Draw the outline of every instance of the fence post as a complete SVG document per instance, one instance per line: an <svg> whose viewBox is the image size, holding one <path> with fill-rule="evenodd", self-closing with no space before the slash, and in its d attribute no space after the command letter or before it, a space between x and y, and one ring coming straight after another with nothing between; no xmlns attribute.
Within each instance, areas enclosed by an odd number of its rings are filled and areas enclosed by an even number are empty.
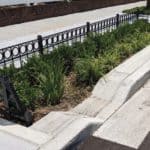
<svg viewBox="0 0 150 150"><path fill-rule="evenodd" d="M41 53L43 56L43 39L41 35L39 35L37 36L39 48L40 55Z"/></svg>
<svg viewBox="0 0 150 150"><path fill-rule="evenodd" d="M91 26L90 22L88 22L86 23L87 29L87 35L89 35L90 31L90 24Z"/></svg>
<svg viewBox="0 0 150 150"><path fill-rule="evenodd" d="M118 13L116 16L116 26L118 29L120 22L119 21L120 15Z"/></svg>
<svg viewBox="0 0 150 150"><path fill-rule="evenodd" d="M136 14L136 18L138 21L139 17L139 12L137 12Z"/></svg>

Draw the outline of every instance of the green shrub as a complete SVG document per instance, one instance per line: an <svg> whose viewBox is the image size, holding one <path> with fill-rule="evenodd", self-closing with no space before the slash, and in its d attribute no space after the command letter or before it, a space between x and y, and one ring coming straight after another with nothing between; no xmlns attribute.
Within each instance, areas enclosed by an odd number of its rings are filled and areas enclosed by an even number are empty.
<svg viewBox="0 0 150 150"><path fill-rule="evenodd" d="M119 27L118 29L113 31L112 33L114 34L114 38L118 41L123 41L121 40L135 33L140 32L150 32L150 25L146 22L148 21L142 20L137 20L139 21L135 21L134 24L126 24L119 26Z"/></svg>
<svg viewBox="0 0 150 150"><path fill-rule="evenodd" d="M39 89L35 86L31 86L28 80L27 79L21 80L21 78L18 78L14 80L14 86L18 95L20 100L21 100L22 104L26 106L31 109L33 109L40 104L38 103L40 102L38 102L40 98L41 94L40 96L41 92L40 89Z"/></svg>
<svg viewBox="0 0 150 150"><path fill-rule="evenodd" d="M91 38L95 43L97 49L96 54L96 56L100 56L99 55L104 53L106 49L108 49L112 47L116 42L116 40L113 32L107 32L103 35L102 34L98 34L95 36L91 37Z"/></svg>
<svg viewBox="0 0 150 150"><path fill-rule="evenodd" d="M102 73L100 69L100 64L99 59L93 58L79 58L81 59L77 59L75 65L75 72L77 76L77 81L80 83L84 83L88 85L92 85L96 83L96 82L102 75Z"/></svg>
<svg viewBox="0 0 150 150"><path fill-rule="evenodd" d="M72 46L76 54L76 58L83 58L94 57L97 50L95 43L91 38L88 38L84 40L83 43L77 42L72 45L74 46Z"/></svg>
<svg viewBox="0 0 150 150"><path fill-rule="evenodd" d="M137 30L141 32L150 32L150 26L148 22L147 24L147 21L143 19L137 21L132 25L132 29L133 27L134 31L138 31Z"/></svg>
<svg viewBox="0 0 150 150"><path fill-rule="evenodd" d="M61 46L60 46L56 49L53 50L50 55L45 56L45 54L43 58L43 59L48 62L50 60L52 62L57 62L57 61L64 65L64 69L63 69L66 74L68 75L71 70L72 70L74 62L74 58L76 57L76 53L75 53L73 48L71 46L63 45Z"/></svg>
<svg viewBox="0 0 150 150"><path fill-rule="evenodd" d="M99 60L101 63L100 62L101 66L100 64L101 69L103 72L103 74L106 74L107 73L115 67L120 63L120 55L117 50L113 49L114 50L107 51L104 55L99 58Z"/></svg>
<svg viewBox="0 0 150 150"><path fill-rule="evenodd" d="M46 99L46 104L50 104L54 105L59 103L64 91L64 81L63 66L61 62L62 61L60 61L56 63L52 62L48 64L46 62L45 65L45 71L39 74L40 90L41 89L43 93L43 97L45 101Z"/></svg>
<svg viewBox="0 0 150 150"><path fill-rule="evenodd" d="M118 53L114 53L114 51L111 51L104 54L104 55L98 58L82 58L77 60L75 65L75 69L74 69L77 76L77 82L82 83L84 83L91 86L95 84L99 79L101 77L105 74L111 70L120 63L120 58Z"/></svg>

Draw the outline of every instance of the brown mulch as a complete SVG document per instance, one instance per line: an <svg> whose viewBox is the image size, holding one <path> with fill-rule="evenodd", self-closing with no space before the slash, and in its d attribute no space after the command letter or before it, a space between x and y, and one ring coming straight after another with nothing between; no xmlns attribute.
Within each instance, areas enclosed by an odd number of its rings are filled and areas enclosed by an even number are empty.
<svg viewBox="0 0 150 150"><path fill-rule="evenodd" d="M70 75L66 77L65 78L65 88L63 96L60 101L60 103L54 106L54 105L45 106L41 106L35 109L33 113L34 121L35 122L37 121L52 111L67 111L73 108L83 101L83 100L89 96L90 96L92 89L91 87L85 86L77 85L75 74L71 73L70 74ZM10 118L7 113L5 113L6 110L4 106L3 101L0 101L0 118L3 118L23 125L25 124L19 120L14 118Z"/></svg>

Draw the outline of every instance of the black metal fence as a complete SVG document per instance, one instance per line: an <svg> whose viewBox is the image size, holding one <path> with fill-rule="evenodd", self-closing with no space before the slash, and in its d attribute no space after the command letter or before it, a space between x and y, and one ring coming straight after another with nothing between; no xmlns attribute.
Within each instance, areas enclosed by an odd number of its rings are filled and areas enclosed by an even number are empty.
<svg viewBox="0 0 150 150"><path fill-rule="evenodd" d="M138 15L132 14L126 14L120 15L118 14L114 17L92 23L88 22L85 25L71 29L61 32L47 36L43 37L40 35L37 36L37 39L22 43L8 47L1 49L0 50L0 66L6 66L10 64L20 63L19 64L20 66L25 59L26 61L28 57L32 56L32 54L36 54L42 53L40 54L46 53L50 53L53 49L57 47L61 44L66 44L70 45L75 42L79 41L82 42L85 37L90 33L103 33L115 29L121 24L128 23L126 22L131 23L138 19Z"/></svg>

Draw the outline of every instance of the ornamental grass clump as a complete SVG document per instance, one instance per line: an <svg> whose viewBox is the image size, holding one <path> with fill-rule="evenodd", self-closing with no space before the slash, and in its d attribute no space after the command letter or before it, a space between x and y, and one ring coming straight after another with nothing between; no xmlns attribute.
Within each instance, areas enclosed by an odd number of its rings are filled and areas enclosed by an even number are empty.
<svg viewBox="0 0 150 150"><path fill-rule="evenodd" d="M101 71L100 64L100 63L99 59L93 58L79 58L81 59L77 59L75 65L75 67L74 67L77 78L77 82L79 83L83 83L87 85L94 85L99 78L99 77L103 75L103 71Z"/></svg>
<svg viewBox="0 0 150 150"><path fill-rule="evenodd" d="M63 67L62 63L58 62L54 63L54 62L49 63L42 59L42 57L36 56L32 56L34 57L28 59L28 63L23 66L22 68L18 69L17 69L12 66L12 67L1 70L1 73L6 74L10 77L12 82L19 97L23 104L27 106L28 108L33 109L41 105L55 104L59 103L59 101L63 94L64 88L64 78Z"/></svg>
<svg viewBox="0 0 150 150"><path fill-rule="evenodd" d="M95 55L97 51L97 49L94 41L89 37L87 38L82 42L84 43L78 42L74 43L72 46L73 49L76 54L76 58L88 58L95 57Z"/></svg>
<svg viewBox="0 0 150 150"><path fill-rule="evenodd" d="M43 97L43 101L48 105L48 104L55 105L61 102L60 101L60 100L63 95L64 89L64 79L63 66L63 62L62 64L61 60L58 60L54 62L45 63L45 65L43 66L45 70L39 74L39 90L40 88L43 94L42 97Z"/></svg>
<svg viewBox="0 0 150 150"><path fill-rule="evenodd" d="M115 36L113 32L106 32L106 33L102 35L103 34L97 34L94 36L90 36L90 38L95 44L97 51L96 49L96 53L95 56L97 57L102 54L107 50L105 49L110 49L116 42Z"/></svg>
<svg viewBox="0 0 150 150"><path fill-rule="evenodd" d="M54 104L52 105L59 103L59 101L63 94L64 86L64 79L63 64L60 59L60 61L58 61L58 60L54 62L55 61L47 61L41 57L32 57L24 67L25 73L27 74L28 78L28 80L31 84L39 89L39 93L41 93L41 95L39 95L39 103L42 103L47 105L50 104Z"/></svg>
<svg viewBox="0 0 150 150"><path fill-rule="evenodd" d="M61 63L59 64L63 64L62 67L63 65L63 70L66 75L68 75L71 70L72 72L73 62L74 64L74 59L76 56L76 54L74 50L71 46L66 45L62 45L52 51L51 54L46 55L42 56L43 60L50 64L50 63L54 63L54 62L58 64Z"/></svg>
<svg viewBox="0 0 150 150"><path fill-rule="evenodd" d="M101 56L97 58L83 58L77 59L75 65L74 69L77 76L77 82L79 83L83 83L87 85L93 86L99 79L101 77L105 74L107 73L120 63L120 58L118 53L115 53L111 51L112 52L106 52Z"/></svg>

